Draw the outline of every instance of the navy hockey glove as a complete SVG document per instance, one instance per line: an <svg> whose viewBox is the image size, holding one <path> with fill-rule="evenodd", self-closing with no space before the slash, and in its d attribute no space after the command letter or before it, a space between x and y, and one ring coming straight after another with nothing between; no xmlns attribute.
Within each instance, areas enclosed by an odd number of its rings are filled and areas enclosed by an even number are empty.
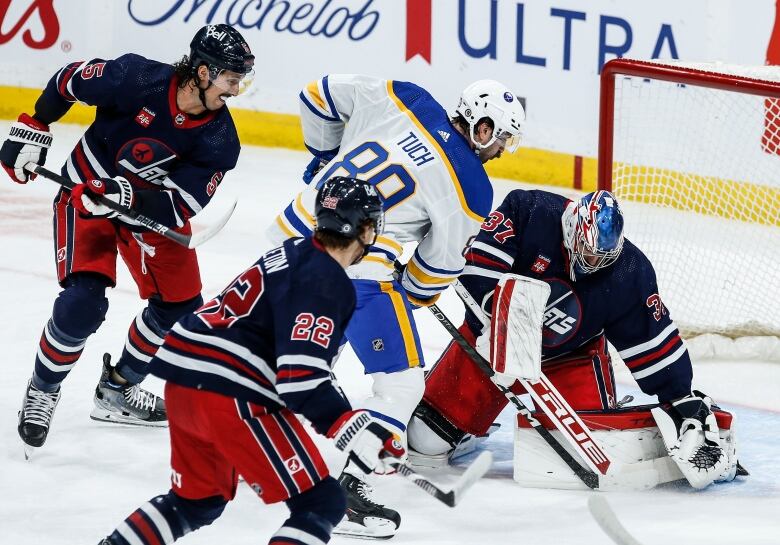
<svg viewBox="0 0 780 545"><path fill-rule="evenodd" d="M389 464L397 461L405 455L405 450L398 439L365 410L357 410L344 413L331 427L327 435L334 440L336 448L341 451L349 453L349 458L365 473L384 473L394 470Z"/></svg>
<svg viewBox="0 0 780 545"><path fill-rule="evenodd" d="M335 150L322 152L316 152L313 158L307 166L303 174L302 178L305 184L309 185L320 170L329 162L334 158L338 151L338 149Z"/></svg>
<svg viewBox="0 0 780 545"><path fill-rule="evenodd" d="M99 203L90 197L95 196L102 196L126 208L132 208L134 198L132 186L125 178L118 176L114 178L104 178L93 180L89 180L84 183L76 185L71 191L69 204L85 217L100 218L112 218L120 215L107 206Z"/></svg>
<svg viewBox="0 0 780 545"><path fill-rule="evenodd" d="M52 136L47 125L27 114L21 114L16 122L12 123L8 137L0 148L0 162L13 181L23 184L36 178L36 174L27 172L23 167L29 162L42 166L45 162L47 152L52 142Z"/></svg>

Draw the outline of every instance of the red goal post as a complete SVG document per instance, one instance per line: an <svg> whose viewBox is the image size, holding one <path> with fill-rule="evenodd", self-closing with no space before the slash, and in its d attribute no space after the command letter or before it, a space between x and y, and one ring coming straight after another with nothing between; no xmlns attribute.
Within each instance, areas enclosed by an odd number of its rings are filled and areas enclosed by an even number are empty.
<svg viewBox="0 0 780 545"><path fill-rule="evenodd" d="M615 59L605 64L601 76L598 187L614 192L626 211L626 236L651 258L657 274L660 292L683 334L689 337L711 332L729 337L758 336L780 336L780 143L780 67Z"/></svg>

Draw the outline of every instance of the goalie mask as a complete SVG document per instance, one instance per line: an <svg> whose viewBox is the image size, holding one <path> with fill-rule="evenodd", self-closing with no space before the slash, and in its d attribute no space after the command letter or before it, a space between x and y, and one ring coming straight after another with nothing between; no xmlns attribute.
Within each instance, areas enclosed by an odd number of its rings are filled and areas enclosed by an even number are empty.
<svg viewBox="0 0 780 545"><path fill-rule="evenodd" d="M469 123L469 136L477 151L488 148L498 139L505 140L505 149L512 154L519 146L521 139L522 128L525 121L525 111L518 97L513 94L507 87L494 80L479 80L466 87L462 93L456 111L461 116ZM493 124L493 134L491 140L484 144L480 144L475 138L475 131L478 123L485 118L490 119Z"/></svg>
<svg viewBox="0 0 780 545"><path fill-rule="evenodd" d="M585 195L580 200L568 204L562 218L564 241L570 260L570 276L573 281L583 276L612 265L618 258L622 250L624 239L623 232L624 222L622 213L614 196L609 191L599 191Z"/></svg>

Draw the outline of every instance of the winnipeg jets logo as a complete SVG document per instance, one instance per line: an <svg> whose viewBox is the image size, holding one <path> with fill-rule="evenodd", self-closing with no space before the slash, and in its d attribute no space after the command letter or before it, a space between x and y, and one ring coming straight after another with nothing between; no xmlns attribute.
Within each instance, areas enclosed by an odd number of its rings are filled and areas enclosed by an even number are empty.
<svg viewBox="0 0 780 545"><path fill-rule="evenodd" d="M148 182L153 184L160 185L163 179L167 176L176 160L177 156L172 149L160 141L150 138L139 138L130 141L123 145L117 155L117 160L116 164L118 173L132 182Z"/></svg>
<svg viewBox="0 0 780 545"><path fill-rule="evenodd" d="M286 466L290 473L294 473L302 469L302 465L300 461L297 457L293 457L285 461Z"/></svg>

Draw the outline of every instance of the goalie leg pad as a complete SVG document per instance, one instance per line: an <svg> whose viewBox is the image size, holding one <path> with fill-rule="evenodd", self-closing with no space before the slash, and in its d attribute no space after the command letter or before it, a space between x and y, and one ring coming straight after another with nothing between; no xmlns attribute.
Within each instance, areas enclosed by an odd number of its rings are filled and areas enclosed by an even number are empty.
<svg viewBox="0 0 780 545"><path fill-rule="evenodd" d="M562 357L550 360L544 363L544 371L546 376L575 410L601 410L615 408L615 395L616 389L614 375L605 337L602 336L573 352Z"/></svg>
<svg viewBox="0 0 780 545"><path fill-rule="evenodd" d="M456 343L452 342L435 365L426 378L424 401L458 429L479 436L484 435L508 402L506 398L483 372L463 351ZM469 328L464 324L458 329L472 345L475 339ZM516 393L525 393L518 384Z"/></svg>

